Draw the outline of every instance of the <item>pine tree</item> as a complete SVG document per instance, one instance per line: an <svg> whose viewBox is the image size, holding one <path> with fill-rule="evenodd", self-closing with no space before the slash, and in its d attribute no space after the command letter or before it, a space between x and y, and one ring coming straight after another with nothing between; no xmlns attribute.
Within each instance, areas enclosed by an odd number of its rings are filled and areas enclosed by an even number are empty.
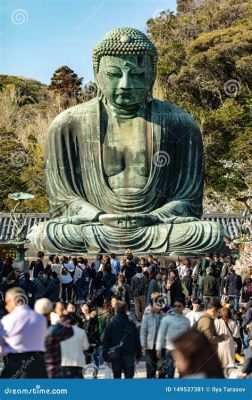
<svg viewBox="0 0 252 400"><path fill-rule="evenodd" d="M79 78L77 74L67 66L62 66L55 71L52 78L51 77L51 82L49 86L49 89L53 90L57 93L61 94L63 96L67 99L78 99L81 94L81 87L83 78Z"/></svg>
<svg viewBox="0 0 252 400"><path fill-rule="evenodd" d="M184 14L190 11L193 6L193 0L177 0L177 13L180 14Z"/></svg>

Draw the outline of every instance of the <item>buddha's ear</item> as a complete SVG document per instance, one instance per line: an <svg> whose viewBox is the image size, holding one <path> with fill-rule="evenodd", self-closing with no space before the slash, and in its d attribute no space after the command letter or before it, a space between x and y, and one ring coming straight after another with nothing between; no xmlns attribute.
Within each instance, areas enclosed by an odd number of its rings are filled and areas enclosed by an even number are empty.
<svg viewBox="0 0 252 400"><path fill-rule="evenodd" d="M98 70L97 72L95 68L93 69L94 73L94 78L97 85L98 83L98 79L97 74L98 76Z"/></svg>

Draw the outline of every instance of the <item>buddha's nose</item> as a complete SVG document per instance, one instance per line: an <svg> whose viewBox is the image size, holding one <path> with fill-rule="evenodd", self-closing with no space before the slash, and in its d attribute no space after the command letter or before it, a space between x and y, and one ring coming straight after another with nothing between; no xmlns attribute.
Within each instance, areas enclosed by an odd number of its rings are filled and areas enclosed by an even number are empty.
<svg viewBox="0 0 252 400"><path fill-rule="evenodd" d="M129 89L131 87L130 84L130 78L128 73L126 72L124 73L123 74L123 75L120 81L120 84L119 85L121 89Z"/></svg>

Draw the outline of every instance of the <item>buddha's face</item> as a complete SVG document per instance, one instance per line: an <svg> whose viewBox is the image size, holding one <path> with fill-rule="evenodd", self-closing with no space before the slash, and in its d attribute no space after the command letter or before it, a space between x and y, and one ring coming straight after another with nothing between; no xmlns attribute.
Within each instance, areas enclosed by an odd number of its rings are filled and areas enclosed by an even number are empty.
<svg viewBox="0 0 252 400"><path fill-rule="evenodd" d="M128 108L144 103L146 98L151 91L153 80L153 74L151 60L148 55L129 55L107 56L103 56L100 61L99 70L97 76L97 83L101 91L111 104L115 104L117 107Z"/></svg>

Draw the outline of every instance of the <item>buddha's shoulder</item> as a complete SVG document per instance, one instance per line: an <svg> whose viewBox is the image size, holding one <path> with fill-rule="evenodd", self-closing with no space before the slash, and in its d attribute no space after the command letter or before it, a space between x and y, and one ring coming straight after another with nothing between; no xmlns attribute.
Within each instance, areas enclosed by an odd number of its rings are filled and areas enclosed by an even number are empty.
<svg viewBox="0 0 252 400"><path fill-rule="evenodd" d="M90 101L73 106L67 109L62 112L57 116L56 116L51 125L51 127L60 126L64 126L70 122L74 120L82 119L85 115L89 115L92 114L97 113L97 105L98 103L97 98L95 98L91 100Z"/></svg>
<svg viewBox="0 0 252 400"><path fill-rule="evenodd" d="M153 103L153 108L156 113L161 114L172 122L176 125L177 124L182 125L180 124L187 125L196 125L196 123L193 118L189 113L177 106L170 103L166 101L162 101L154 98Z"/></svg>

